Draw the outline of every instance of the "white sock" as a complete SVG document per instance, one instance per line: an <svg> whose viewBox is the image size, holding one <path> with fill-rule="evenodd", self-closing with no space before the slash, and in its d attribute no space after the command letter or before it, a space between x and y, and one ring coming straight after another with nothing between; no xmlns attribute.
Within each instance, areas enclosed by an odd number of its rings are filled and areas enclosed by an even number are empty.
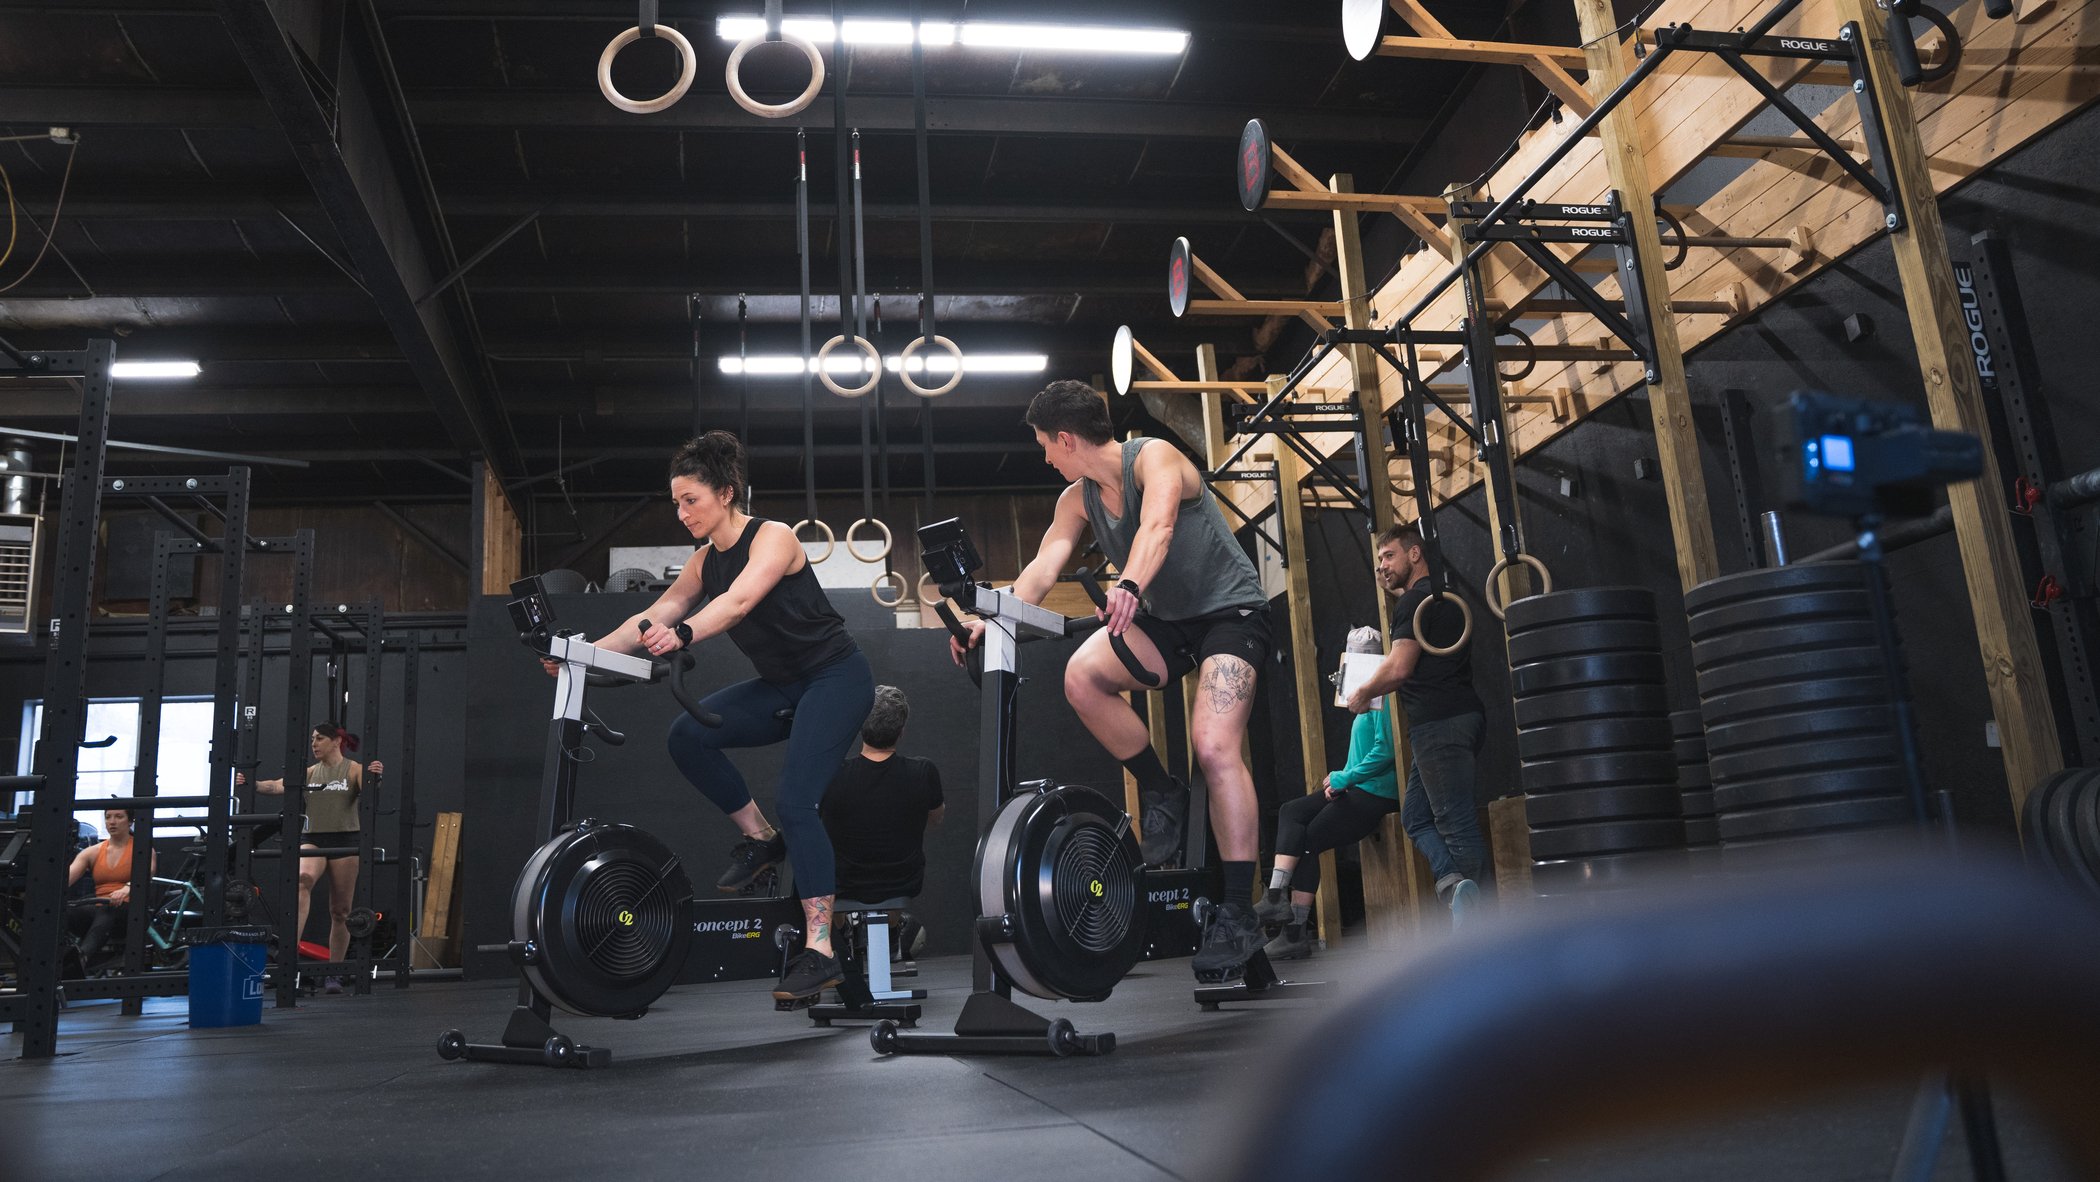
<svg viewBox="0 0 2100 1182"><path fill-rule="evenodd" d="M1286 889L1291 882L1292 870L1279 867L1273 870L1268 889L1278 891Z"/></svg>

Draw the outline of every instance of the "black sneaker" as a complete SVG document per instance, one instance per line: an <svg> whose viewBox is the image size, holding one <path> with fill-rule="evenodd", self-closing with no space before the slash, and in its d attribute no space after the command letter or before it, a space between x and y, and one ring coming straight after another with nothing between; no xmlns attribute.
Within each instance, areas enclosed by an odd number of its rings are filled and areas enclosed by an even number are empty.
<svg viewBox="0 0 2100 1182"><path fill-rule="evenodd" d="M825 990L840 985L843 976L842 967L836 958L806 948L792 959L773 994L776 1002L795 1002L815 999Z"/></svg>
<svg viewBox="0 0 2100 1182"><path fill-rule="evenodd" d="M1267 943L1264 949L1265 954L1271 961L1308 959L1316 951L1316 945L1307 932L1305 924L1293 921L1285 924L1281 933Z"/></svg>
<svg viewBox="0 0 2100 1182"><path fill-rule="evenodd" d="M1204 932L1202 942L1192 961L1193 972L1199 981L1218 982L1238 980L1244 973L1246 962L1265 945L1265 937L1251 905L1233 900L1216 907Z"/></svg>
<svg viewBox="0 0 2100 1182"><path fill-rule="evenodd" d="M1139 797L1140 808L1141 856L1147 866L1157 868L1176 864L1180 860L1189 807L1189 787L1176 777L1170 789L1162 791L1141 791Z"/></svg>
<svg viewBox="0 0 2100 1182"><path fill-rule="evenodd" d="M724 893L734 893L750 883L764 871L780 862L785 857L786 845L784 838L776 834L772 839L742 838L732 848L729 865L718 880L717 889Z"/></svg>
<svg viewBox="0 0 2100 1182"><path fill-rule="evenodd" d="M1256 916L1266 931L1274 932L1291 922L1293 915L1289 891L1270 888L1257 901L1254 908Z"/></svg>

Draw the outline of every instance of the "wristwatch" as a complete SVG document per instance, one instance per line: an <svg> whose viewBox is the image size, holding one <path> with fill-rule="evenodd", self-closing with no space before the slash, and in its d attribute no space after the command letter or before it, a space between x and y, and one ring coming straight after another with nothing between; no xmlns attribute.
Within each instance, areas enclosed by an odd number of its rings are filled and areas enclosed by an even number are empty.
<svg viewBox="0 0 2100 1182"><path fill-rule="evenodd" d="M693 640L693 631L689 624L681 620L672 626L673 633L678 636L681 648L689 647Z"/></svg>
<svg viewBox="0 0 2100 1182"><path fill-rule="evenodd" d="M1141 588L1139 584L1132 580L1125 578L1120 580L1114 585L1120 589L1125 590L1133 596L1141 596Z"/></svg>

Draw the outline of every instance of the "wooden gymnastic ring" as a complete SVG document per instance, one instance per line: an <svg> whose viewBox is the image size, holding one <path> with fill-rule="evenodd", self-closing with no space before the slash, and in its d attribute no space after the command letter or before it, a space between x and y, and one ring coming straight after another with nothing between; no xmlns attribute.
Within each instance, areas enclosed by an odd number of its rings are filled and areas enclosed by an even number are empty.
<svg viewBox="0 0 2100 1182"><path fill-rule="evenodd" d="M870 591L871 597L879 604L887 608L895 608L902 603L911 590L901 574L893 570L888 570L876 576L871 584ZM897 598L893 600L884 600L879 592L885 585L893 582L896 589Z"/></svg>
<svg viewBox="0 0 2100 1182"><path fill-rule="evenodd" d="M1542 585L1534 594L1547 594L1552 590L1552 581L1550 573L1543 562L1536 557L1520 551L1516 555L1499 560L1491 569L1486 579L1484 589L1486 604L1493 615L1499 620L1504 620L1506 605L1499 603L1495 589L1497 578L1514 564L1520 562L1532 568L1539 575Z"/></svg>
<svg viewBox="0 0 2100 1182"><path fill-rule="evenodd" d="M962 378L962 352L951 339L938 335L930 337L922 335L905 346L900 354L900 377L908 389L921 397L937 397L954 389ZM921 347L929 342L949 352L955 359L955 369L948 381L937 387L922 387L912 379L909 368L909 362Z"/></svg>
<svg viewBox="0 0 2100 1182"><path fill-rule="evenodd" d="M827 389L840 396L850 398L861 397L874 390L882 375L883 363L879 350L864 337L835 335L820 348L816 356L816 373L819 380ZM866 381L858 387L844 387L833 380L828 373L825 364L826 358L838 346L849 341L874 363Z"/></svg>
<svg viewBox="0 0 2100 1182"><path fill-rule="evenodd" d="M802 543L799 532L804 525L813 525L825 534L824 542L825 548L822 553L810 559L811 564L821 563L829 558L836 546L836 536L830 527L820 520L812 518L798 521L791 527L798 545Z"/></svg>
<svg viewBox="0 0 2100 1182"><path fill-rule="evenodd" d="M1473 616L1469 603L1460 595L1453 591L1446 590L1434 592L1422 600L1414 611L1411 623L1415 640L1425 652L1440 656L1453 654L1463 648L1470 640L1473 627ZM1440 599L1449 599L1457 604L1462 613L1463 623L1461 635L1451 646L1439 648L1433 645L1426 639L1423 629L1423 615L1428 606Z"/></svg>
<svg viewBox="0 0 2100 1182"><path fill-rule="evenodd" d="M869 518L860 518L849 525L844 542L849 555L859 561L872 563L882 561L889 556L893 548L893 536L888 526L879 519ZM863 525L872 525L882 532L882 543L880 551L873 555L864 555L854 549L855 533Z"/></svg>
<svg viewBox="0 0 2100 1182"><path fill-rule="evenodd" d="M631 27L616 36L602 52L597 69L598 82L603 95L614 106L630 113L643 114L655 113L670 108L686 94L695 76L696 60L692 44L670 24L654 25L658 35L671 42L680 55L683 64L679 79L669 91L655 99L638 101L627 98L614 88L610 74L612 62L622 48L642 38L639 26Z"/></svg>
<svg viewBox="0 0 2100 1182"><path fill-rule="evenodd" d="M806 38L781 30L779 41L803 52L810 62L811 78L806 88L799 96L785 104L765 104L751 98L741 85L739 74L742 61L751 50L767 40L765 33L755 34L741 42L734 48L728 60L725 73L727 89L733 100L746 111L764 118L778 119L798 114L810 105L821 90L826 73L822 55L816 46Z"/></svg>

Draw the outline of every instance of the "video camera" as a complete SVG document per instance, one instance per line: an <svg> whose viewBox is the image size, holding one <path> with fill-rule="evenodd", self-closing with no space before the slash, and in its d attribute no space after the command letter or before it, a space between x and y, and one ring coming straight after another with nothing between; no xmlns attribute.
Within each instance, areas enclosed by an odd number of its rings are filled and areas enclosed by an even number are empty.
<svg viewBox="0 0 2100 1182"><path fill-rule="evenodd" d="M1786 419L1780 469L1789 485L1788 504L1811 512L1856 518L1872 515L1923 516L1933 511L1931 489L1982 475L1982 442L1976 435L1930 429L1915 408L1891 403L1842 397L1820 392L1796 391L1781 410Z"/></svg>
<svg viewBox="0 0 2100 1182"><path fill-rule="evenodd" d="M925 573L940 589L944 597L960 600L963 588L972 582L972 576L984 566L984 561L976 550L959 518L950 518L923 526L917 532L922 550L921 557Z"/></svg>

